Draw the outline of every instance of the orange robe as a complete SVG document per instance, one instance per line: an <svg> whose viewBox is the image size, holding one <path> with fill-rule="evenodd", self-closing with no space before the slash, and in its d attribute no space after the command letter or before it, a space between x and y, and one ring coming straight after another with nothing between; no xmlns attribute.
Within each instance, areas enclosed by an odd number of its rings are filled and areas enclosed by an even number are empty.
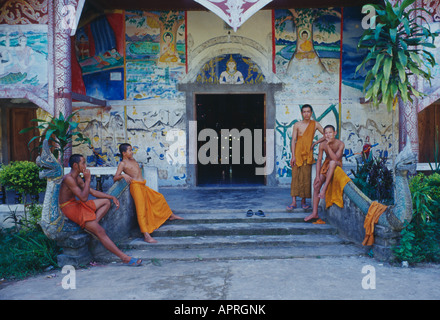
<svg viewBox="0 0 440 320"><path fill-rule="evenodd" d="M158 228L171 216L172 212L163 195L145 185L146 181L132 181L130 185L130 191L135 203L139 226L142 233L146 232L151 233Z"/></svg>
<svg viewBox="0 0 440 320"><path fill-rule="evenodd" d="M60 204L60 208L64 215L70 220L77 223L83 230L86 222L96 220L96 213L95 215L96 208L95 204L93 200L89 200L85 202L74 199L72 199Z"/></svg>
<svg viewBox="0 0 440 320"><path fill-rule="evenodd" d="M304 132L302 136L297 136L297 141L295 145L295 151L296 164L299 168L304 164L311 164L315 163L313 155L313 151L311 148L313 141L316 123L314 120L310 120L310 122L308 126Z"/></svg>
<svg viewBox="0 0 440 320"><path fill-rule="evenodd" d="M372 202L370 206L366 217L364 223L365 232L365 236L364 240L362 244L365 246L369 246L374 244L374 228L383 212L387 209L387 206L381 204L375 201L373 202Z"/></svg>
<svg viewBox="0 0 440 320"><path fill-rule="evenodd" d="M335 204L342 208L343 206L343 191L346 185L350 180L350 179L340 166L336 166L332 179L330 182L326 191L325 200L326 204L326 208L330 207L331 205ZM326 174L328 168L328 164L324 173L322 169L321 171L322 174ZM323 166L322 168L324 168L324 164Z"/></svg>
<svg viewBox="0 0 440 320"><path fill-rule="evenodd" d="M311 148L313 141L316 123L314 120L311 120L308 126L302 136L298 136L295 146L295 152L296 164L292 168L291 196L294 197L298 196L302 198L311 198L311 165L315 162Z"/></svg>

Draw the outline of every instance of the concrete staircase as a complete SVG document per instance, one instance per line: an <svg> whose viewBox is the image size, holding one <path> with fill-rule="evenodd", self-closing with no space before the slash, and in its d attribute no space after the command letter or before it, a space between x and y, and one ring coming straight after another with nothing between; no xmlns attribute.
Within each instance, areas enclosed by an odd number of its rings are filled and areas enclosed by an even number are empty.
<svg viewBox="0 0 440 320"><path fill-rule="evenodd" d="M336 229L327 224L304 223L303 218L310 213L298 208L291 212L284 212L278 209L265 211L265 217L254 216L246 218L246 210L230 210L218 211L213 209L203 210L199 208L198 210L173 210L175 214L182 216L184 220L168 221L151 235L158 241L157 245L144 242L142 238L130 239L118 245L129 255L141 258L145 261L180 260L217 260L240 259L281 259L311 257L317 258L327 256L351 256L364 254L364 250L338 237Z"/></svg>

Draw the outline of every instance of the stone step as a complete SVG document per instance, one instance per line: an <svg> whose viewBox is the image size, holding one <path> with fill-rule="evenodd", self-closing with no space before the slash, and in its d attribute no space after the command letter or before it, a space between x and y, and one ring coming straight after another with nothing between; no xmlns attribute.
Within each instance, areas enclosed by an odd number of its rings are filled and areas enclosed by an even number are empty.
<svg viewBox="0 0 440 320"><path fill-rule="evenodd" d="M228 223L196 223L192 224L176 223L170 223L162 226L151 234L154 237L168 237L203 236L226 235L279 235L302 234L336 234L336 228L326 224L316 224L301 222L230 222Z"/></svg>
<svg viewBox="0 0 440 320"><path fill-rule="evenodd" d="M308 234L304 235L241 235L219 236L198 236L176 237L157 237L158 243L146 243L143 238L129 239L121 247L128 249L157 250L155 249L170 250L201 248L217 248L221 247L228 248L247 247L251 248L262 247L287 246L318 246L329 245L346 244L346 241L334 235L325 235Z"/></svg>
<svg viewBox="0 0 440 320"><path fill-rule="evenodd" d="M316 224L304 222L304 217L310 214L310 210L296 209L292 212L286 212L280 209L264 210L266 217L257 216L247 217L246 211L234 209L211 209L172 210L176 214L182 216L185 220L178 220L168 221L158 229L151 234L159 242L154 244L144 242L142 237L127 240L118 245L128 254L140 258L147 262L159 263L166 260L225 260L248 259L282 259L308 257L343 256L363 255L364 251L337 236L337 229L327 224Z"/></svg>
<svg viewBox="0 0 440 320"><path fill-rule="evenodd" d="M178 214L210 214L212 213L229 214L233 213L238 214L245 214L250 208L254 213L261 209L266 214L270 213L271 214L273 213L290 215L295 214L301 214L309 212L309 213L313 212L311 208L307 209L297 208L289 211L282 207L263 208L255 207L248 207L241 209L236 207L230 208L215 208L217 207L201 208L172 208L173 213Z"/></svg>
<svg viewBox="0 0 440 320"><path fill-rule="evenodd" d="M144 250L134 249L124 251L131 256L143 259L145 263L153 262L154 263L160 263L160 261L203 260L229 260L260 259L276 259L311 258L353 256L364 255L363 249L351 245L339 244L334 245L324 245L285 246L263 247L257 247L253 248L245 247L230 248L226 247L216 248L192 248L171 250L167 250L156 248L152 246Z"/></svg>
<svg viewBox="0 0 440 320"><path fill-rule="evenodd" d="M282 212L265 212L265 217L256 216L254 211L254 216L247 217L245 212L238 212L234 211L226 212L208 212L204 211L203 213L197 213L175 212L174 213L184 218L184 220L174 220L166 223L166 225L171 224L179 224L220 223L241 222L248 223L271 222L304 222L304 219L309 213L302 211L292 213Z"/></svg>

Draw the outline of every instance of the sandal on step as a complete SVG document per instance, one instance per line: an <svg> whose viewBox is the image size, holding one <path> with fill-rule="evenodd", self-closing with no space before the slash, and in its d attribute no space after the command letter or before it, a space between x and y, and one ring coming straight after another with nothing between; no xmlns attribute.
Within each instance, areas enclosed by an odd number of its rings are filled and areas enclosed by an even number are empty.
<svg viewBox="0 0 440 320"><path fill-rule="evenodd" d="M132 267L137 267L141 265L142 264L142 260L140 259L138 259L131 257L130 261L126 264L129 266Z"/></svg>
<svg viewBox="0 0 440 320"><path fill-rule="evenodd" d="M255 214L256 216L265 217L265 215L263 211L262 210L258 210Z"/></svg>
<svg viewBox="0 0 440 320"><path fill-rule="evenodd" d="M250 209L249 209L246 214L247 217L249 217L253 216L253 211Z"/></svg>

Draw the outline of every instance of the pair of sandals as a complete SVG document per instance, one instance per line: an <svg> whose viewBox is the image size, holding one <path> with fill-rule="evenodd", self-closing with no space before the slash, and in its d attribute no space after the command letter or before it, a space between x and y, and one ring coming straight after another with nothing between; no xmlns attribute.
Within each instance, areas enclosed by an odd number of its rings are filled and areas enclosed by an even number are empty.
<svg viewBox="0 0 440 320"><path fill-rule="evenodd" d="M265 217L265 215L263 211L262 210L258 210L255 214L256 216ZM254 214L254 213L251 209L247 211L246 216L249 217L253 216Z"/></svg>

